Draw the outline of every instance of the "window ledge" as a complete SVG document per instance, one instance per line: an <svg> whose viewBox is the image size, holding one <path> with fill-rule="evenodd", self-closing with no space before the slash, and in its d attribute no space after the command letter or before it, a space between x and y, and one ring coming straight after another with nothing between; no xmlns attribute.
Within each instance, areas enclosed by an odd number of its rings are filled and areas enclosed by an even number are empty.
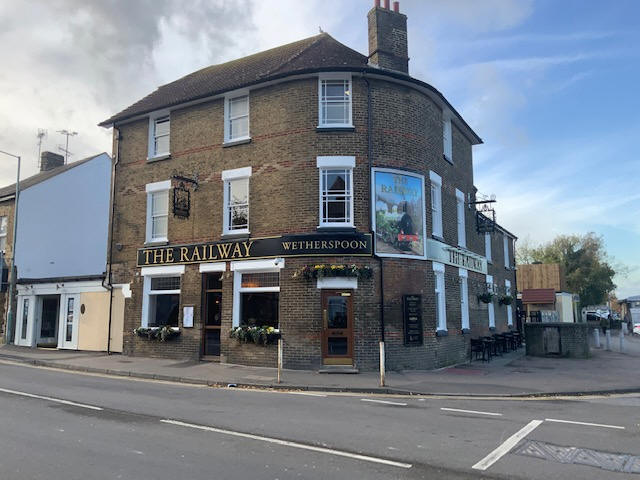
<svg viewBox="0 0 640 480"><path fill-rule="evenodd" d="M448 162L453 165L454 164L453 159L448 157L447 155L443 154L443 158Z"/></svg>
<svg viewBox="0 0 640 480"><path fill-rule="evenodd" d="M147 163L151 163L164 160L169 159L171 158L171 154L169 153L166 154L158 155L150 157L147 157Z"/></svg>
<svg viewBox="0 0 640 480"><path fill-rule="evenodd" d="M245 137L247 138L242 138L234 140L229 140L224 142L222 146L225 148L234 146L238 145L247 144L251 143L252 140L251 137Z"/></svg>
<svg viewBox="0 0 640 480"><path fill-rule="evenodd" d="M487 262L489 265L493 265L493 261L491 259L487 259Z"/></svg>
<svg viewBox="0 0 640 480"><path fill-rule="evenodd" d="M433 234L432 233L432 238L440 241L444 243L446 243L443 237L439 235Z"/></svg>
<svg viewBox="0 0 640 480"><path fill-rule="evenodd" d="M316 230L319 232L355 232L356 228L354 226L350 226L344 225L346 226L317 226Z"/></svg>
<svg viewBox="0 0 640 480"><path fill-rule="evenodd" d="M489 327L489 331L493 332L496 331L496 327Z"/></svg>
<svg viewBox="0 0 640 480"><path fill-rule="evenodd" d="M247 231L241 231L243 232L229 233L224 233L221 235L221 239L248 239L251 232Z"/></svg>
<svg viewBox="0 0 640 480"><path fill-rule="evenodd" d="M146 246L161 246L168 245L168 239L161 239L157 240L151 241L147 241L143 244Z"/></svg>
<svg viewBox="0 0 640 480"><path fill-rule="evenodd" d="M317 132L353 132L355 131L355 127L351 125L346 125L342 126L338 125L332 125L330 126L318 126L316 129Z"/></svg>
<svg viewBox="0 0 640 480"><path fill-rule="evenodd" d="M470 332L472 331L468 328L463 328L461 331L463 335L468 334L472 333Z"/></svg>
<svg viewBox="0 0 640 480"><path fill-rule="evenodd" d="M163 327L151 326L153 327L140 327L143 328L147 328L150 330L158 330ZM181 329L178 327L170 327L172 331L178 331Z"/></svg>
<svg viewBox="0 0 640 480"><path fill-rule="evenodd" d="M437 330L436 333L436 337L441 337L448 336L448 331L446 330Z"/></svg>

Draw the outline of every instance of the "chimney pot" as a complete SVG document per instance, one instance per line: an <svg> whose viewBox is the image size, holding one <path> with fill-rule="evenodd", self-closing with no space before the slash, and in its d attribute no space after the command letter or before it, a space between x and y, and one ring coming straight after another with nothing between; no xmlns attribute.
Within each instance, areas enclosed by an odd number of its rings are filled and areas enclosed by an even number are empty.
<svg viewBox="0 0 640 480"><path fill-rule="evenodd" d="M60 167L64 165L64 156L51 152L47 151L43 151L41 154L40 171L42 172L51 170Z"/></svg>
<svg viewBox="0 0 640 480"><path fill-rule="evenodd" d="M374 7L376 8L380 8L381 4L381 0L374 0Z"/></svg>
<svg viewBox="0 0 640 480"><path fill-rule="evenodd" d="M408 61L407 16L399 12L399 1L394 1L393 10L389 9L390 0L384 0L384 8L372 8L368 13L368 32L369 54L369 63L384 69L392 70L408 74Z"/></svg>

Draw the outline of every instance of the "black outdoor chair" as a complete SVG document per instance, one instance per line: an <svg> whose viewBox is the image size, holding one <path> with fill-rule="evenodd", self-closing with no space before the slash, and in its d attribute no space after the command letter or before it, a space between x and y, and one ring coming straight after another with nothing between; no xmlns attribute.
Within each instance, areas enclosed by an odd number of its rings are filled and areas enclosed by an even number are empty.
<svg viewBox="0 0 640 480"><path fill-rule="evenodd" d="M470 339L470 357L472 357L475 352L475 358L477 361L480 355L483 361L490 361L491 357L491 352L486 342L481 338L476 339ZM474 358L470 358L471 362Z"/></svg>
<svg viewBox="0 0 640 480"><path fill-rule="evenodd" d="M497 354L501 356L503 353L507 353L508 351L508 343L506 337L502 334L498 333L493 335L493 339L495 340Z"/></svg>

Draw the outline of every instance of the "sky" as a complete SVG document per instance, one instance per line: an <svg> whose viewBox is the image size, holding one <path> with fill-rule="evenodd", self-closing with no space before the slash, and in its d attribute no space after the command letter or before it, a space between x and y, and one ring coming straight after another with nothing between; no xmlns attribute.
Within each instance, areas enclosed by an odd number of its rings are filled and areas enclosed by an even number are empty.
<svg viewBox="0 0 640 480"><path fill-rule="evenodd" d="M640 2L631 0L401 0L399 9L408 16L410 73L441 91L485 142L474 148L474 174L479 193L496 195L497 222L533 246L561 234L596 232L603 237L613 265L625 267L626 273L615 277L618 298L640 293L640 159L635 145L640 137ZM55 151L66 141L58 131L65 129L79 133L70 139L71 162L102 151L111 152L111 131L96 125L162 85L198 69L317 34L320 28L345 44L365 54L368 50L366 14L374 0L93 0L32 0L25 2L0 1L0 149L23 156L22 179L37 172L38 128L47 130L41 149ZM15 182L15 159L0 155L0 186Z"/></svg>

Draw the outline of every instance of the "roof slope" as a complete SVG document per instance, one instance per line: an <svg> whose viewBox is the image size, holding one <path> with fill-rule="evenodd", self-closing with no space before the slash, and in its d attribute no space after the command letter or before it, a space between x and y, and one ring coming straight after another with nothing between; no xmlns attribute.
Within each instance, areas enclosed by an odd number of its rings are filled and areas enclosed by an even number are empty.
<svg viewBox="0 0 640 480"><path fill-rule="evenodd" d="M20 181L20 192L32 186L40 183L46 180L90 161L102 155L109 155L105 152L100 153L71 163L42 172L36 174ZM15 183L10 185L0 188L0 202L6 198L15 195Z"/></svg>
<svg viewBox="0 0 640 480"><path fill-rule="evenodd" d="M117 114L99 124L101 126L109 126L116 122L161 109L240 88L297 72L313 69L344 68L367 68L367 57L337 41L326 32L311 37L225 63L210 66L190 74L163 86Z"/></svg>
<svg viewBox="0 0 640 480"><path fill-rule="evenodd" d="M523 290L522 295L522 300L523 304L551 304L555 303L555 290L552 288L544 289L527 289Z"/></svg>

